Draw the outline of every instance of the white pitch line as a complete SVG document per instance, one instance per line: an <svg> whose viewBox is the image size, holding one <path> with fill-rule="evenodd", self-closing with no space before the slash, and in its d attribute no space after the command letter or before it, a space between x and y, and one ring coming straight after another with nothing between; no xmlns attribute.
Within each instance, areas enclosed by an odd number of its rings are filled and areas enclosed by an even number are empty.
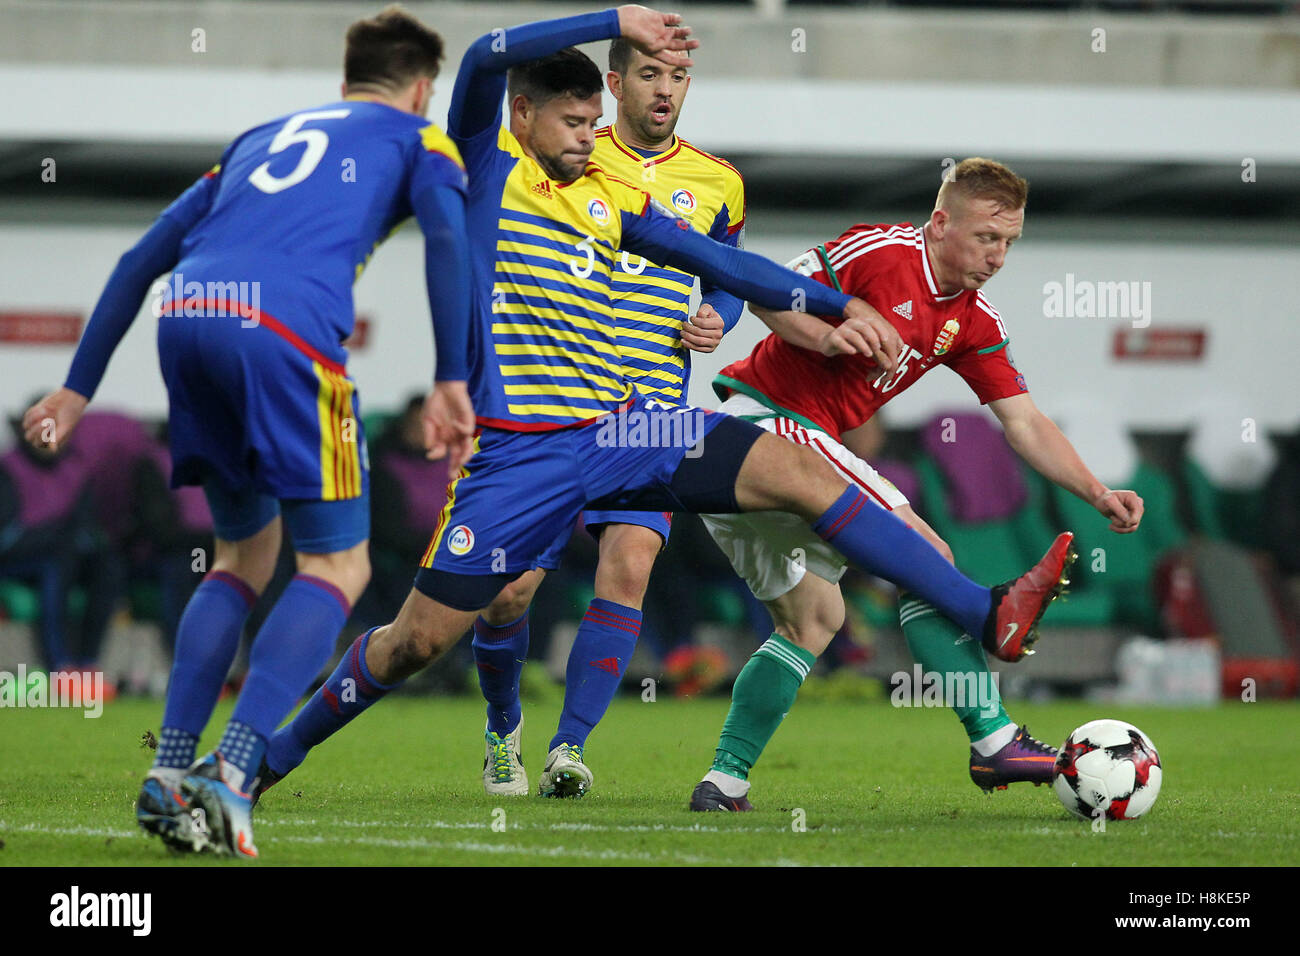
<svg viewBox="0 0 1300 956"><path fill-rule="evenodd" d="M512 854L553 858L575 857L580 859L648 862L663 862L669 860L691 864L703 864L716 863L738 865L738 861L722 860L670 851L660 853L619 851L610 849L594 850L560 847L532 847L515 844L468 841L438 841L419 838L395 839L372 837L353 837L334 839L319 835L311 837L289 836L272 836L263 841L269 844L286 843L332 846L350 844L396 848L462 851L493 854Z"/></svg>
<svg viewBox="0 0 1300 956"><path fill-rule="evenodd" d="M805 865L800 862L782 858L770 861L742 861L709 857L672 851L663 851L659 853L622 851L609 849L599 850L559 847L533 847L516 844L461 841L439 841L420 838L399 839L375 837L329 838L323 835L307 836L285 836L269 836L262 841L267 844L293 844L330 846L348 844L397 848L437 850L455 850L493 854L512 854L550 858L574 857L580 859L630 861L653 863L672 861L687 864L706 864L787 867ZM15 826L0 820L0 831L34 833L62 836L82 836L128 838L145 838L141 832L81 826L69 827L51 827L30 823Z"/></svg>
<svg viewBox="0 0 1300 956"><path fill-rule="evenodd" d="M124 838L144 835L139 831L109 829L83 826L67 827L49 827L33 823L14 825L0 819L0 832L27 832L66 836L86 836Z"/></svg>
<svg viewBox="0 0 1300 956"><path fill-rule="evenodd" d="M509 823L508 829L547 831L651 833L660 832L703 833L747 833L782 833L793 832L786 826L738 827L719 827L700 824L690 825L653 824L643 825L606 825L589 823L557 822L553 823ZM320 820L306 819L261 820L256 823L258 829L297 826L335 826L349 828L368 828L381 827L421 829L488 830L492 825L486 822L431 820L418 822L408 821L391 821ZM843 831L839 827L817 827L814 832L835 834Z"/></svg>

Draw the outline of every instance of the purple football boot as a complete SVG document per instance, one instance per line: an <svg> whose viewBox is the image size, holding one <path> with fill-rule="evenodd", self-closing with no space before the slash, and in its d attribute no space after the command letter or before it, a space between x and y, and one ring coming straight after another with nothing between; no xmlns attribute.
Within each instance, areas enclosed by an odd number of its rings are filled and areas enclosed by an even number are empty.
<svg viewBox="0 0 1300 956"><path fill-rule="evenodd" d="M748 812L754 809L746 797L728 797L713 783L706 780L696 785L692 794L689 807L690 811L705 812L712 811L735 812Z"/></svg>
<svg viewBox="0 0 1300 956"><path fill-rule="evenodd" d="M974 783L987 793L995 789L1005 790L1010 783L1031 782L1036 786L1052 783L1054 766L1058 750L1030 736L1026 726L1018 726L1015 738L994 754L987 757L980 756L972 747L970 761L970 776Z"/></svg>

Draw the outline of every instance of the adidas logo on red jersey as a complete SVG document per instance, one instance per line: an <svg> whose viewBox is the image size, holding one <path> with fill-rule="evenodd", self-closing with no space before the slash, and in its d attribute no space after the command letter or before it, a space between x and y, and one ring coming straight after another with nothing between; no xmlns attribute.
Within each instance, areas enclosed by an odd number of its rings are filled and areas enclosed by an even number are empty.
<svg viewBox="0 0 1300 956"><path fill-rule="evenodd" d="M900 316L909 321L913 320L912 309L912 300L907 301L894 307L893 311Z"/></svg>

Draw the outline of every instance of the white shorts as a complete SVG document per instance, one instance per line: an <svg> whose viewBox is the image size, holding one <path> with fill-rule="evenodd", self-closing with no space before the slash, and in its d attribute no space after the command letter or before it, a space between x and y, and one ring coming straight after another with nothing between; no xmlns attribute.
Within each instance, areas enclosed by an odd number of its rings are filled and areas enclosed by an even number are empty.
<svg viewBox="0 0 1300 956"><path fill-rule="evenodd" d="M838 583L846 568L846 559L797 516L781 511L762 511L739 514L700 515L708 531L758 600L773 601L795 588L808 570L831 583ZM762 429L819 452L843 478L864 491L873 502L891 511L909 502L894 485L824 431L813 429L783 416L748 396L735 394L719 407L719 411L752 420Z"/></svg>

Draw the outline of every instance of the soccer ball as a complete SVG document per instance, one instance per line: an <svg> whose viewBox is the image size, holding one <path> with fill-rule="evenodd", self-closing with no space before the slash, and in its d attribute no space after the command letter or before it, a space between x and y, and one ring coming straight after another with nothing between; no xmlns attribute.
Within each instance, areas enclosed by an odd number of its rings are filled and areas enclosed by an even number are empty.
<svg viewBox="0 0 1300 956"><path fill-rule="evenodd" d="M1146 813L1154 803L1161 789L1162 771L1159 755L1151 740L1137 728L1119 720L1101 719L1083 725L1072 732L1061 748L1054 767L1053 788L1065 807L1082 819L1095 819L1102 811L1109 820L1134 819Z"/></svg>

